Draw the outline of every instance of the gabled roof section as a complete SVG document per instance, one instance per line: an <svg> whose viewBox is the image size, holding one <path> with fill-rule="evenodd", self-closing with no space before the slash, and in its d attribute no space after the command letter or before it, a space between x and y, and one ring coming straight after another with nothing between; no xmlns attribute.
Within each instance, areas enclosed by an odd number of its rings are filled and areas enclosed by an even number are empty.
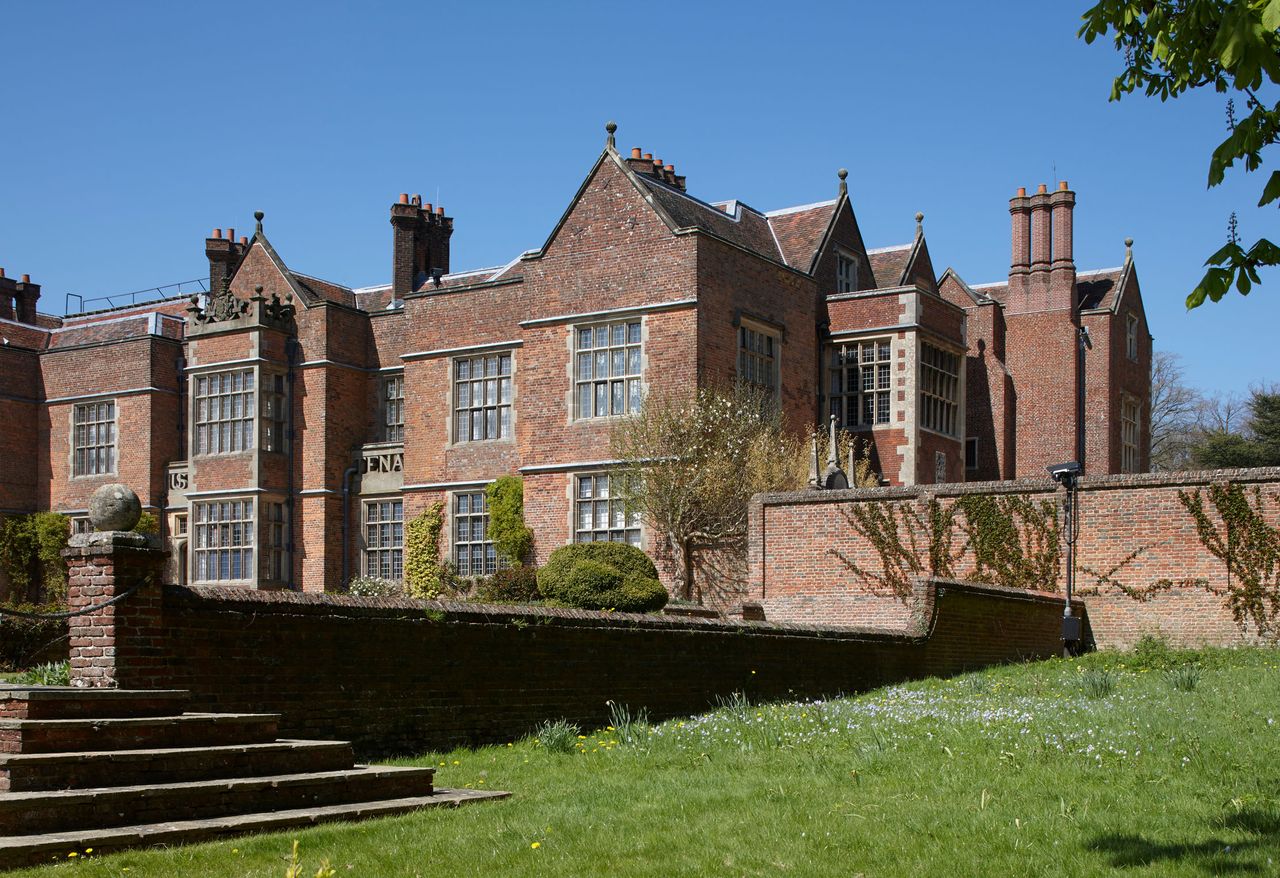
<svg viewBox="0 0 1280 878"><path fill-rule="evenodd" d="M926 241L922 228L918 225L917 234L912 246L903 278L901 282L905 285L913 283L922 289L937 293L937 279L933 268Z"/></svg>
<svg viewBox="0 0 1280 878"><path fill-rule="evenodd" d="M1076 273L1076 299L1078 307L1081 311L1096 310L1106 310L1115 311L1132 263L1128 263L1124 266Z"/></svg>
<svg viewBox="0 0 1280 878"><path fill-rule="evenodd" d="M782 253L788 264L803 271L811 271L819 253L821 245L833 224L838 211L837 206L841 199L771 211L765 213Z"/></svg>
<svg viewBox="0 0 1280 878"><path fill-rule="evenodd" d="M867 256L871 266L875 288L890 288L903 285L909 266L915 242L905 244L867 250Z"/></svg>
<svg viewBox="0 0 1280 878"><path fill-rule="evenodd" d="M298 272L288 271L295 283L313 297L313 301L326 301L350 307L356 307L356 297L351 289L341 285L302 274Z"/></svg>
<svg viewBox="0 0 1280 878"><path fill-rule="evenodd" d="M661 208L660 214L665 213L675 224L676 229L696 229L712 234L773 261L787 263L764 214L740 202L734 202L735 211L732 215L708 203L695 198L656 178L638 175L628 168L627 172L634 178L649 202Z"/></svg>
<svg viewBox="0 0 1280 878"><path fill-rule="evenodd" d="M952 267L948 267L938 281L939 293L945 298L951 298L946 294L952 290L957 290L966 297L971 305L984 305L995 304L995 300L984 293L976 290L965 282ZM965 307L964 303L958 301L954 303Z"/></svg>
<svg viewBox="0 0 1280 878"><path fill-rule="evenodd" d="M257 223L254 235L248 243L244 256L239 262L229 280L232 284L243 268L249 261L255 247L259 248L275 268L286 283L297 301L307 307L317 304L324 299L323 294L318 290L303 285L295 275L287 267L273 247L264 232L262 221L263 215L261 211L257 211L254 216ZM334 286L322 281L315 281L326 286Z"/></svg>

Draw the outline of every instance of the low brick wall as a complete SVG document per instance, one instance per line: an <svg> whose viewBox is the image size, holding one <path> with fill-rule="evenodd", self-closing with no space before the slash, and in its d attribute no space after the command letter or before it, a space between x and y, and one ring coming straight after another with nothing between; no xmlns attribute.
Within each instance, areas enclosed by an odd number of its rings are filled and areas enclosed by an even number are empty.
<svg viewBox="0 0 1280 878"><path fill-rule="evenodd" d="M113 617L77 616L72 625L109 633L130 624L130 603L136 599L150 629L128 628L141 652L120 641L112 654L137 657L107 669L107 676L120 688L188 688L194 709L280 712L282 736L351 739L363 754L380 754L513 740L547 719L565 718L590 728L607 724L607 700L646 709L653 719L698 713L737 690L755 699L819 696L853 692L896 681L1057 654L1063 603L1058 597L956 582L922 581L914 584L915 615L896 631L444 603L216 588L157 587L154 596L140 592L112 607ZM79 685L102 685L100 658L73 660L73 676Z"/></svg>
<svg viewBox="0 0 1280 878"><path fill-rule="evenodd" d="M1219 590L1228 586L1227 566L1203 546L1193 518L1179 500L1179 494L1230 481L1261 489L1270 525L1280 527L1280 467L1243 470L1097 477L1081 481L1077 554L1077 585L1087 604L1097 646L1104 648L1126 648L1146 633L1160 633L1179 646L1232 645L1258 641L1255 633L1236 624L1223 596L1192 584L1155 592L1149 600L1138 602L1114 584L1142 590L1162 580L1200 580ZM1060 518L1064 492L1047 478L1004 482L760 495L753 501L749 540L749 599L761 600L768 619L862 625L900 625L912 613L907 603L873 590L833 553L839 552L863 569L880 572L879 553L851 527L847 514L857 504L909 504L922 513L932 497L948 508L967 495L1012 495L1055 504ZM957 536L954 575L973 579L976 563L962 536ZM1064 587L1065 565L1060 561L1057 581L1042 585L1052 592ZM1206 497L1205 508L1219 528L1223 524Z"/></svg>

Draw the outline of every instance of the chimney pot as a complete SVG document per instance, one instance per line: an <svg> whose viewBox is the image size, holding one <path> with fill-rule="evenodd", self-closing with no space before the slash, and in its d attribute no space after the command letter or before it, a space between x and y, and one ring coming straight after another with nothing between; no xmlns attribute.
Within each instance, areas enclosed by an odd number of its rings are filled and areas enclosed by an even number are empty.
<svg viewBox="0 0 1280 878"><path fill-rule="evenodd" d="M240 241L241 244L247 246L248 242L248 240L247 236L241 236Z"/></svg>
<svg viewBox="0 0 1280 878"><path fill-rule="evenodd" d="M424 209L425 213L429 214L433 212L433 205L430 203L426 203Z"/></svg>
<svg viewBox="0 0 1280 878"><path fill-rule="evenodd" d="M641 159L641 148L636 147L631 149L631 157L634 159Z"/></svg>
<svg viewBox="0 0 1280 878"><path fill-rule="evenodd" d="M234 241L235 237L235 228L228 228L227 233L227 239L233 241Z"/></svg>
<svg viewBox="0 0 1280 878"><path fill-rule="evenodd" d="M25 272L22 276L22 283L26 284L30 284L30 275Z"/></svg>
<svg viewBox="0 0 1280 878"><path fill-rule="evenodd" d="M401 193L399 196L399 204L409 204L409 198L408 193Z"/></svg>
<svg viewBox="0 0 1280 878"><path fill-rule="evenodd" d="M644 153L642 157L643 159L652 161L653 159L653 154L651 153Z"/></svg>
<svg viewBox="0 0 1280 878"><path fill-rule="evenodd" d="M1038 184L1037 194L1047 194L1047 188L1046 184Z"/></svg>
<svg viewBox="0 0 1280 878"><path fill-rule="evenodd" d="M437 206L436 211L437 216L444 216L445 212L444 208L441 206Z"/></svg>
<svg viewBox="0 0 1280 878"><path fill-rule="evenodd" d="M5 271L2 266L1 268L0 266L0 278L4 278L5 276Z"/></svg>
<svg viewBox="0 0 1280 878"><path fill-rule="evenodd" d="M1017 190L1017 197L1026 197L1026 187L1019 187Z"/></svg>
<svg viewBox="0 0 1280 878"><path fill-rule="evenodd" d="M422 196L415 193L412 198L412 203L416 205L422 205Z"/></svg>
<svg viewBox="0 0 1280 878"><path fill-rule="evenodd" d="M1064 180L1059 182L1059 186L1058 187L1060 191L1065 191L1069 189L1067 181Z"/></svg>
<svg viewBox="0 0 1280 878"><path fill-rule="evenodd" d="M655 166L661 169L663 166L663 161L659 158L653 160Z"/></svg>
<svg viewBox="0 0 1280 878"><path fill-rule="evenodd" d="M674 165L672 164L666 164L664 167L665 170L669 172L674 172Z"/></svg>
<svg viewBox="0 0 1280 878"><path fill-rule="evenodd" d="M222 239L222 228L214 228L211 237L214 239Z"/></svg>

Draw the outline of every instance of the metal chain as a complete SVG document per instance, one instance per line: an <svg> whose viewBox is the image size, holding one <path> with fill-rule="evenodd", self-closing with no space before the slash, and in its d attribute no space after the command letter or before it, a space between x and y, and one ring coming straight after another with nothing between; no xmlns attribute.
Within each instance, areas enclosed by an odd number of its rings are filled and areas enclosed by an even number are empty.
<svg viewBox="0 0 1280 878"><path fill-rule="evenodd" d="M52 613L37 613L21 611L0 607L0 616L10 616L37 620L48 619L66 619L78 616L87 615L110 606L120 601L146 586L151 584L153 578L149 577L119 594L101 603L77 610Z"/></svg>

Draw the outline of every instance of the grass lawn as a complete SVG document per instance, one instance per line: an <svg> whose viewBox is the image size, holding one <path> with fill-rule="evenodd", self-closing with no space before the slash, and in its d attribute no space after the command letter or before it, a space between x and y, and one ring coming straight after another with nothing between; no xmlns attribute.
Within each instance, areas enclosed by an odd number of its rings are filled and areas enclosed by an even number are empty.
<svg viewBox="0 0 1280 878"><path fill-rule="evenodd" d="M509 800L365 823L75 861L14 874L50 876L283 876L292 839L298 838L306 878L328 857L340 876L703 875L961 876L1092 875L1118 869L1129 875L1278 874L1280 858L1280 651L1207 651L1196 654L1152 650L994 669L945 681L933 680L883 689L852 699L756 706L740 702L697 718L570 737L566 754L531 741L410 760L437 765L439 786L479 786L513 791Z"/></svg>

